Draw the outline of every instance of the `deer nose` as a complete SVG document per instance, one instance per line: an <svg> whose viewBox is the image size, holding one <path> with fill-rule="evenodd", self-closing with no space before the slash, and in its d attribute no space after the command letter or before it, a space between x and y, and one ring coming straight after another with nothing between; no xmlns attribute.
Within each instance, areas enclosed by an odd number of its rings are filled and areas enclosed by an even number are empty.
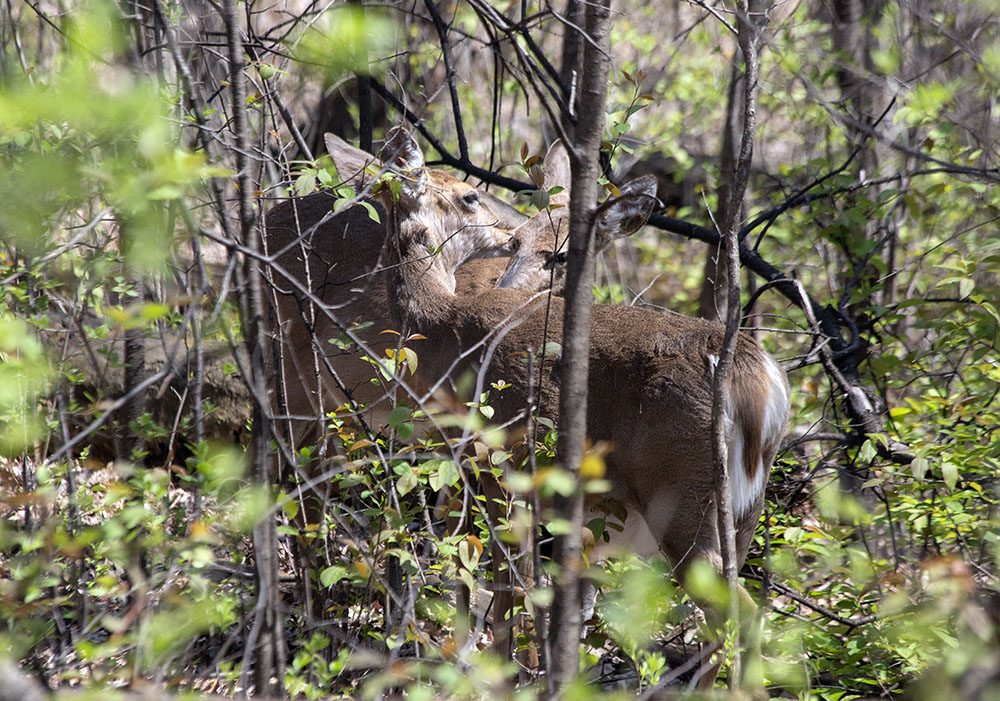
<svg viewBox="0 0 1000 701"><path fill-rule="evenodd" d="M514 254L521 248L521 241L517 238L512 236L507 242L503 244L500 250L500 255L504 255L509 256Z"/></svg>

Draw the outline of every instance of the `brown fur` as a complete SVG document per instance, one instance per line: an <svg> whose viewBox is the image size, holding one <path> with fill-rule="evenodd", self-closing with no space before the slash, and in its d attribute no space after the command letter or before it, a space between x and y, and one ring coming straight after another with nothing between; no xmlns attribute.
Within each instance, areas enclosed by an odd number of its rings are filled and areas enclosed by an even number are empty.
<svg viewBox="0 0 1000 701"><path fill-rule="evenodd" d="M327 191L279 203L265 216L267 253L276 256L273 280L275 307L269 315L271 333L280 341L278 348L286 406L292 418L292 432L298 443L319 439L323 414L348 401L333 373L356 402L369 405L364 417L377 429L388 406L384 399L388 389L372 382L377 376L371 364L361 359L365 353L357 349L342 350L327 342L343 335L339 322L350 327L364 322L372 324L356 334L376 357L385 358L385 350L396 346L398 338L379 333L392 327L382 264L387 211L376 204L381 223L373 221L364 207L353 206L318 224L330 212L336 198ZM507 232L524 217L501 207L487 193L480 193L481 210L464 214L461 196L475 188L442 172L425 170L428 183L427 208L465 216L465 223ZM499 261L476 262L478 279L499 277L505 264ZM287 278L306 286L316 299L316 305Z"/></svg>
<svg viewBox="0 0 1000 701"><path fill-rule="evenodd" d="M720 325L699 319L628 307L593 305L590 344L588 434L593 441L608 440L614 447L608 458L610 478L623 486L632 507L644 514L657 511L660 492L650 487L671 486L657 530L664 552L679 566L690 562L689 554L702 554L714 561L719 557L714 512L710 504L714 488L710 441L711 377L707 356L720 353L723 331ZM515 417L526 408L527 364L522 361L528 349L542 349L544 336L557 343L562 336L563 300L553 298L547 320L544 300L516 290L496 290L474 297L448 295L424 266L402 265L395 283L408 301L398 309L409 323L407 330L429 337L413 344L420 358L420 373L428 383L436 381L462 352L503 330L509 331L497 346L485 375L484 387L501 378L513 384L491 400L498 423ZM760 348L751 337L740 335L733 377L734 403L744 436L757 431L757 439L747 443L755 460L760 454L761 399L767 396ZM558 383L552 378L554 363L547 360L536 394L541 413L553 419L558 415ZM755 524L760 512L755 508L739 520ZM478 354L475 362L464 363L457 371L483 367Z"/></svg>

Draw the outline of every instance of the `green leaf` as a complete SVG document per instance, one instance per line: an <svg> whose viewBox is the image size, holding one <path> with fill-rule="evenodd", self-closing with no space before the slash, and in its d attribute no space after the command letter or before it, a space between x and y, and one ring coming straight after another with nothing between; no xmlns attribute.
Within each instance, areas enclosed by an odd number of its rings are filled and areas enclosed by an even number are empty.
<svg viewBox="0 0 1000 701"><path fill-rule="evenodd" d="M532 206L539 210L545 209L549 204L550 198L547 192L541 189L531 191L530 198Z"/></svg>
<svg viewBox="0 0 1000 701"><path fill-rule="evenodd" d="M451 486L459 482L460 474L454 462L450 460L440 460L435 462L437 462L436 469L429 477L428 483L432 490L437 491L442 489L446 486ZM427 461L430 463L434 461Z"/></svg>
<svg viewBox="0 0 1000 701"><path fill-rule="evenodd" d="M469 571L475 570L478 566L478 554L477 549L471 539L465 538L459 544L459 556L462 566Z"/></svg>
<svg viewBox="0 0 1000 701"><path fill-rule="evenodd" d="M149 191L146 195L147 199L157 201L167 201L177 199L183 195L182 191L177 185L163 185Z"/></svg>
<svg viewBox="0 0 1000 701"><path fill-rule="evenodd" d="M377 223L381 223L380 217L378 213L373 204L365 200L362 200L358 203L366 209L371 220Z"/></svg>
<svg viewBox="0 0 1000 701"><path fill-rule="evenodd" d="M958 480L958 468L953 462L945 461L941 465L942 475L944 480L949 489L954 490Z"/></svg>
<svg viewBox="0 0 1000 701"><path fill-rule="evenodd" d="M499 465L508 460L512 457L512 453L504 450L498 450L490 453L490 463L493 465Z"/></svg>
<svg viewBox="0 0 1000 701"><path fill-rule="evenodd" d="M320 582L325 587L329 587L347 577L347 568L339 565L333 565L321 571L320 576Z"/></svg>
<svg viewBox="0 0 1000 701"><path fill-rule="evenodd" d="M859 448L858 457L859 461L866 463L870 463L876 456L876 449L873 442L870 438Z"/></svg>
<svg viewBox="0 0 1000 701"><path fill-rule="evenodd" d="M297 196L302 197L312 193L316 187L316 176L309 174L302 174L294 181L294 191Z"/></svg>
<svg viewBox="0 0 1000 701"><path fill-rule="evenodd" d="M975 289L975 281L971 278L965 278L959 281L959 296L963 299L968 297Z"/></svg>
<svg viewBox="0 0 1000 701"><path fill-rule="evenodd" d="M505 480L507 489L515 493L527 493L532 489L533 483L531 475L523 472L512 471Z"/></svg>
<svg viewBox="0 0 1000 701"><path fill-rule="evenodd" d="M404 422L408 421L412 414L412 410L408 407L402 406L396 406L389 413L387 421L391 429L398 429Z"/></svg>
<svg viewBox="0 0 1000 701"><path fill-rule="evenodd" d="M140 316L144 321L154 321L165 317L169 314L170 310L167 305L159 303L146 303L141 307Z"/></svg>
<svg viewBox="0 0 1000 701"><path fill-rule="evenodd" d="M398 479L396 483L397 490L400 496L404 496L418 486L419 480L416 471L411 468L407 468Z"/></svg>
<svg viewBox="0 0 1000 701"><path fill-rule="evenodd" d="M545 524L546 530L551 534L555 536L569 534L572 530L572 524L569 520L563 519L553 519Z"/></svg>
<svg viewBox="0 0 1000 701"><path fill-rule="evenodd" d="M544 476L544 485L563 496L570 496L574 491L576 487L576 480L573 474L565 470L559 469L547 470Z"/></svg>

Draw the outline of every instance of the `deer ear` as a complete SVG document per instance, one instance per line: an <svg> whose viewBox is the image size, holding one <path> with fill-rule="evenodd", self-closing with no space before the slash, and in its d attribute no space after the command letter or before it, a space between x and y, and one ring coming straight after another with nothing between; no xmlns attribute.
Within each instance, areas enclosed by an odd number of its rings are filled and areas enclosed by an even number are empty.
<svg viewBox="0 0 1000 701"><path fill-rule="evenodd" d="M399 126L389 132L379 156L388 168L400 174L403 185L402 194L411 199L417 199L423 191L425 183L423 169L425 162L424 156L419 146L409 133Z"/></svg>
<svg viewBox="0 0 1000 701"><path fill-rule="evenodd" d="M630 195L644 195L656 199L657 191L657 182L655 176L651 175L643 175L643 176L633 179L621 186L620 190L621 196ZM662 203L657 202L657 204L662 207Z"/></svg>
<svg viewBox="0 0 1000 701"><path fill-rule="evenodd" d="M569 156L565 146L561 140L556 140L551 144L545 157L543 168L543 187L548 190L554 187L563 187L562 191L553 198L563 203L568 203L570 195L571 167Z"/></svg>
<svg viewBox="0 0 1000 701"><path fill-rule="evenodd" d="M620 196L609 199L598 208L595 225L597 240L596 245L599 250L609 244L612 240L632 234L644 225L655 207L661 206L656 196L656 182L654 176L643 176L627 183L620 188Z"/></svg>
<svg viewBox="0 0 1000 701"><path fill-rule="evenodd" d="M357 191L374 181L374 176L366 171L367 166L375 166L371 169L375 171L381 170L381 163L372 155L353 146L334 134L326 133L324 139L327 150L343 183L352 187Z"/></svg>
<svg viewBox="0 0 1000 701"><path fill-rule="evenodd" d="M425 163L424 156L419 146L409 133L400 127L395 127L388 133L383 147L380 153L380 157L387 166L398 169L404 173L423 167Z"/></svg>

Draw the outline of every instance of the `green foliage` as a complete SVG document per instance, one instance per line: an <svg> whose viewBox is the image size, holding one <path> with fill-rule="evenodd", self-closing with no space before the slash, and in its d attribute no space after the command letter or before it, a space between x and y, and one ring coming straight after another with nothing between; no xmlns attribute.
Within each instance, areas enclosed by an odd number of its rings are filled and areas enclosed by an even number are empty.
<svg viewBox="0 0 1000 701"><path fill-rule="evenodd" d="M213 577L214 548L239 536L224 526L229 517L223 509L203 512L200 520L189 523L170 498L168 474L161 470L135 470L120 463L113 473L94 480L76 474L77 491L67 494L62 488L73 465L61 464L37 471L38 486L22 498L25 505L47 505L52 514L29 532L8 521L0 529L0 547L9 576L0 588L0 604L6 624L0 636L0 648L22 655L51 636L54 621L83 626L92 632L76 641L70 655L98 681L106 683L176 666L177 671L190 664L191 644L227 634L239 619L239 591ZM65 608L65 601L80 597L88 603L83 609ZM137 607L154 606L149 615L137 616ZM214 499L220 492L206 488L205 497Z"/></svg>
<svg viewBox="0 0 1000 701"><path fill-rule="evenodd" d="M392 39L395 32L395 21L379 9L357 5L346 5L324 14L315 22L310 22L290 43L294 48L297 59L307 66L322 68L327 83L332 83L346 73L379 75L385 71L385 62L392 50Z"/></svg>
<svg viewBox="0 0 1000 701"><path fill-rule="evenodd" d="M549 500L575 491L575 477L556 464L554 424L540 417L534 442L492 425L506 382L474 391L473 378L461 378L448 408L400 401L379 426L363 425L353 406L328 412L325 445L270 443L283 474L279 485L255 481L231 430L222 444L193 438L194 363L172 368L191 382L179 391L164 374L150 389L153 405L126 420L110 409L124 393L75 357L101 359L106 376L123 375L125 332L205 350L217 338L241 346L248 306L233 293L247 271L244 248L231 247L203 281L191 245L219 241L223 219L237 231L228 69L214 38L181 51L207 103L188 93L158 28L156 41L109 0L63 3L52 25L6 8L0 38L0 269L4 309L0 317L0 615L0 650L55 675L49 681L103 689L137 680L210 676L234 694L255 598L249 533L265 519L276 519L288 664L283 675L288 692L303 697L537 697L540 681L514 682L515 664L489 653L490 631L480 613L466 622L454 603L458 582L480 598L497 585L487 562L502 545L508 571L540 524L552 535L570 528L547 512ZM987 602L997 589L1000 449L1000 253L995 138L1000 48L991 4L933 2L925 14L898 2L865 19L869 54L859 67L837 50L824 11L810 3L775 7L762 61L755 168L747 201L748 221L805 188L812 198L750 233L746 243L837 313L864 386L885 409L885 434L858 436L816 353L824 346L807 319L770 290L755 303L764 344L790 367L794 418L744 576L749 589L767 584L763 617L764 673L771 694L832 700L908 694L917 699L958 698L999 659L997 633ZM270 205L264 193L307 195L338 183L328 160L294 155L286 116L272 100L279 89L301 127L323 91L353 72L379 76L447 147L457 132L442 81L453 71L471 162L493 168L517 161L538 186L542 109L524 71L533 55L522 26L553 59L566 26L532 13L506 35L485 33L481 7L463 2L447 9L452 66L446 71L435 31L421 18L350 6L254 30L247 68L256 212ZM687 188L666 214L712 228L722 174L717 163L732 65L739 57L726 27L694 7L625 2L615 20L604 151L615 169L659 152L664 183ZM635 685L649 689L670 674L669 642L703 639L663 560L623 558L587 573L605 589L580 656L585 667L617 654L635 669ZM649 231L635 239L634 258L612 259L594 293L601 302L641 302L691 313L702 279L702 248ZM520 654L531 652L551 598L551 565L539 556L542 573L514 587L519 634ZM386 391L420 367L411 336L384 357L368 358ZM727 593L712 570L695 564L686 583L695 599L724 605ZM865 79L892 90L859 107L843 94L845 78ZM625 514L610 504L589 526L599 543L613 536ZM180 35L205 19L167 1L168 20ZM587 463L585 488L598 496L607 488L603 457ZM316 341L332 364L355 343L345 335ZM246 358L238 353L218 363L226 380L245 379ZM105 453L124 434L150 445L131 456ZM563 696L588 699L605 693L582 677ZM469 488L490 474L503 480L504 498ZM189 403L166 421L158 405L179 394ZM354 203L356 192L341 185L333 212ZM535 208L551 207L557 188L532 194ZM879 137L865 138L851 127L860 113ZM244 417L235 437L246 440L261 423ZM555 360L561 347L555 339L534 360ZM904 443L910 462L886 457L895 443ZM199 409L209 416L225 410L204 395ZM52 459L69 438L95 430ZM733 626L722 655L733 656Z"/></svg>
<svg viewBox="0 0 1000 701"><path fill-rule="evenodd" d="M45 435L44 415L38 410L38 400L44 395L52 376L52 371L43 348L27 324L22 321L0 316L0 454L5 457L16 456Z"/></svg>

